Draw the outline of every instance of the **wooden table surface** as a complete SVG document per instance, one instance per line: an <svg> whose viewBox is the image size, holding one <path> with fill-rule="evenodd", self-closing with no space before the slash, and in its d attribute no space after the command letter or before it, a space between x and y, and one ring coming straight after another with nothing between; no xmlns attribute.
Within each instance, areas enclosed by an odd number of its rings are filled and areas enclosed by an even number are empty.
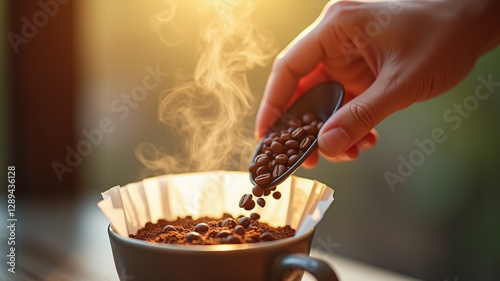
<svg viewBox="0 0 500 281"><path fill-rule="evenodd" d="M0 218L5 226L0 227L1 248L0 263L0 280L11 281L53 280L58 281L118 281L107 233L107 227L109 223L96 204L100 200L99 193L76 200L48 199L30 200L17 199L16 204L15 239L16 243L16 264L15 273L8 272L7 257L9 249L7 239L11 234L8 228L7 205L6 200L0 200ZM325 260L335 269L341 280L355 281L382 280L386 281L405 280L418 280L342 257L317 250L312 250L311 255ZM302 280L316 280L307 274Z"/></svg>

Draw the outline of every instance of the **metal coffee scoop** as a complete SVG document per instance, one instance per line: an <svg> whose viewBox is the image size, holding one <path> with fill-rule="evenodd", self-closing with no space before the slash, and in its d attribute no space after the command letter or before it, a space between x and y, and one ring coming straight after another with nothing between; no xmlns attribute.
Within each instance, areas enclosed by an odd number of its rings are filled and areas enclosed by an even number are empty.
<svg viewBox="0 0 500 281"><path fill-rule="evenodd" d="M311 112L317 115L318 119L323 122L324 122L341 107L344 97L344 88L339 82L326 82L313 88L298 98L287 110L283 112L279 119L270 127L270 129L263 138L257 148L252 161L253 162L256 156L260 153L261 149L264 144L263 142L269 135L271 133L275 131L279 132L283 128L288 127L288 121L293 118L302 116L305 113ZM284 181L297 170L300 166L318 147L317 137L305 152L300 157L298 161L288 169L280 176L273 180L269 184L260 187L266 189L273 188ZM250 172L250 180L252 184L257 185L254 180Z"/></svg>

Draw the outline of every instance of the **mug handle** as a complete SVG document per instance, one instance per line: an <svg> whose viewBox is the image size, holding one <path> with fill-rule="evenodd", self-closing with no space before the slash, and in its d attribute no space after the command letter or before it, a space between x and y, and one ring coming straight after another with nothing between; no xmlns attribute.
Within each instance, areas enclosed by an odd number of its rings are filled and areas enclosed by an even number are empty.
<svg viewBox="0 0 500 281"><path fill-rule="evenodd" d="M283 280L279 278L282 278L286 272L297 269L305 270L311 274L319 281L337 281L339 280L337 276L331 267L325 262L321 260L311 257L306 254L291 254L283 257L279 259L274 269L273 276L273 280Z"/></svg>

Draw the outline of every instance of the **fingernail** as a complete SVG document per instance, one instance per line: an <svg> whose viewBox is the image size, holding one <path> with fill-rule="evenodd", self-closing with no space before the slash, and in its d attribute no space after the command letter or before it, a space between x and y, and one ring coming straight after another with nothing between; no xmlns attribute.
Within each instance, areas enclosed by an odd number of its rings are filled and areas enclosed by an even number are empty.
<svg viewBox="0 0 500 281"><path fill-rule="evenodd" d="M328 155L327 156L333 157L338 155L341 152L346 149L350 141L350 138L342 128L336 127L323 133L319 138L320 144L325 151Z"/></svg>

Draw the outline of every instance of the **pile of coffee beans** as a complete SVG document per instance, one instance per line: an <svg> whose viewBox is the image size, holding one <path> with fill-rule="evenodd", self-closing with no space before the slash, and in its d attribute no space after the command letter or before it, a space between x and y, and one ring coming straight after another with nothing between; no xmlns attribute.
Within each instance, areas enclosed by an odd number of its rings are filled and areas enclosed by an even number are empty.
<svg viewBox="0 0 500 281"><path fill-rule="evenodd" d="M161 219L155 224L150 222L148 223L135 234L128 235L132 238L153 242L173 244L217 245L222 244L231 244L254 243L277 240L294 236L295 230L287 226L274 228L265 223L259 222L260 215L256 213L252 213L249 217L241 216L235 219L230 214L224 214L221 218L217 219L207 217L203 217L196 220L189 216L172 221L168 221Z"/></svg>
<svg viewBox="0 0 500 281"><path fill-rule="evenodd" d="M249 211L253 209L256 205L253 196L255 196L258 205L264 207L266 203L262 196L267 196L272 193L275 199L281 198L281 193L276 190L276 186L268 189L262 189L267 185L290 169L307 150L316 139L317 135L323 124L314 113L309 112L299 116L295 117L289 120L282 129L270 133L264 138L262 147L248 168L254 181L257 185L252 189L252 194L245 194L240 198L239 207Z"/></svg>

